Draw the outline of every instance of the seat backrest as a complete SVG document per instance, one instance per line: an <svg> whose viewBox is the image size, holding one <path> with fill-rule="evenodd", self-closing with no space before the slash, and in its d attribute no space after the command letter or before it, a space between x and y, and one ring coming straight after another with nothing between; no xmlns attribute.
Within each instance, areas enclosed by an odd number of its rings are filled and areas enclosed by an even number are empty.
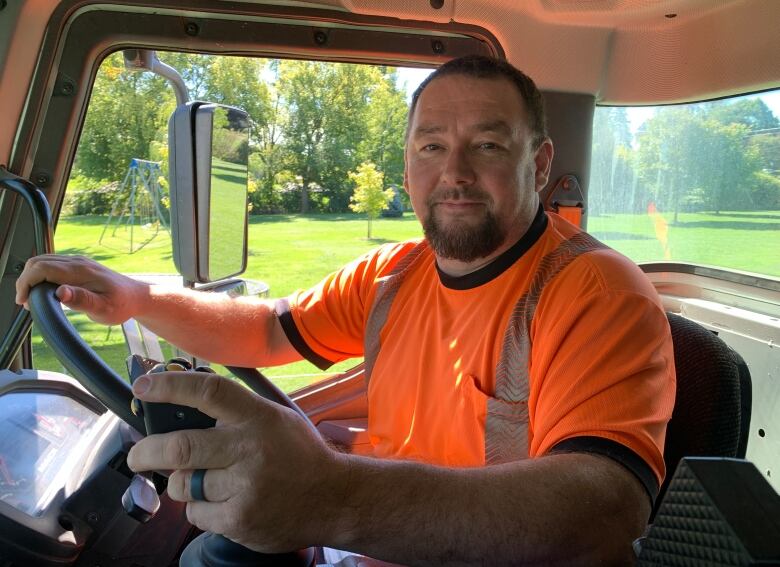
<svg viewBox="0 0 780 567"><path fill-rule="evenodd" d="M672 417L668 425L664 455L666 467L666 480L661 487L653 512L653 516L665 492L669 480L682 456L711 456L744 458L748 439L751 410L751 382L749 370L742 357L714 333L694 322L677 315L668 313L673 343L677 382L675 404Z"/></svg>

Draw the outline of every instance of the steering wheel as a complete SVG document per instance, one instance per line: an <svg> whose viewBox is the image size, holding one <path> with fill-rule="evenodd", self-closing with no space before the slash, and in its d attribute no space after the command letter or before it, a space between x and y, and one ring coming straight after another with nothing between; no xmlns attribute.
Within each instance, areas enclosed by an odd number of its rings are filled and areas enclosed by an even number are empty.
<svg viewBox="0 0 780 567"><path fill-rule="evenodd" d="M129 384L102 360L81 337L65 315L55 294L58 285L46 282L37 285L31 289L28 303L33 320L43 338L66 369L94 396L109 410L143 435L146 431L143 419L133 414L130 408L133 395ZM211 567L244 566L272 566L308 567L314 564L314 550L311 548L297 552L281 554L262 554L248 549L220 535L205 533L192 541L182 554L181 565ZM296 411L314 428L307 416L294 402L256 369L227 367L230 371L243 380L259 395Z"/></svg>

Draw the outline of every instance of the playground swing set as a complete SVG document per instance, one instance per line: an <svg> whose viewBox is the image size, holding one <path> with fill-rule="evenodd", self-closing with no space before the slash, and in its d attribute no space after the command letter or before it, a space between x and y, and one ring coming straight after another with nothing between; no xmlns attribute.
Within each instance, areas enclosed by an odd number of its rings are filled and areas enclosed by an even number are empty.
<svg viewBox="0 0 780 567"><path fill-rule="evenodd" d="M102 245L107 232L111 229L110 238L125 238L129 240L129 254L135 253L154 239L162 228L170 233L169 222L163 202L164 191L160 183L162 173L159 162L132 158L125 176L114 202L98 243ZM140 238L136 238L136 230L140 231ZM120 228L124 230L117 236Z"/></svg>

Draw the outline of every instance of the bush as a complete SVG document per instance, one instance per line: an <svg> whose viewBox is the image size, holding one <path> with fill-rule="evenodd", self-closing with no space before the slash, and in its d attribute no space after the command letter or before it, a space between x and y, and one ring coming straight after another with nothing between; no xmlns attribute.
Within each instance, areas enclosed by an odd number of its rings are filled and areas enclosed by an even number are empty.
<svg viewBox="0 0 780 567"><path fill-rule="evenodd" d="M76 175L69 180L65 196L63 215L108 215L119 194L120 183L115 181L95 180L82 175Z"/></svg>
<svg viewBox="0 0 780 567"><path fill-rule="evenodd" d="M780 177L764 171L754 173L753 182L753 186L751 189L752 208L756 210L775 210L780 209Z"/></svg>
<svg viewBox="0 0 780 567"><path fill-rule="evenodd" d="M285 177L286 181L275 185L274 189L278 196L282 212L290 214L299 213L301 209L302 181L301 177ZM308 190L310 213L324 212L328 212L329 197L325 193L323 188L315 182L310 182Z"/></svg>

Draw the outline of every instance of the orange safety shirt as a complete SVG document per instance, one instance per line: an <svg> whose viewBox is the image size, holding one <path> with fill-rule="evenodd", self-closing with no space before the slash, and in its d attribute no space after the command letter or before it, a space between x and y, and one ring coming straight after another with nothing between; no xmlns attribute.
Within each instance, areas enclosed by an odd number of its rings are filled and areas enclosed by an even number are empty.
<svg viewBox="0 0 780 567"><path fill-rule="evenodd" d="M385 245L355 260L308 291L297 292L276 307L288 337L302 355L323 368L339 360L365 355L368 370L369 434L377 457L417 460L447 466L470 467L542 455L555 451L582 451L606 454L623 463L641 479L653 499L664 476L663 447L666 425L671 415L675 392L672 343L667 320L654 288L635 264L559 217L541 210L520 241L484 268L460 278L438 271L434 254L423 240Z"/></svg>

